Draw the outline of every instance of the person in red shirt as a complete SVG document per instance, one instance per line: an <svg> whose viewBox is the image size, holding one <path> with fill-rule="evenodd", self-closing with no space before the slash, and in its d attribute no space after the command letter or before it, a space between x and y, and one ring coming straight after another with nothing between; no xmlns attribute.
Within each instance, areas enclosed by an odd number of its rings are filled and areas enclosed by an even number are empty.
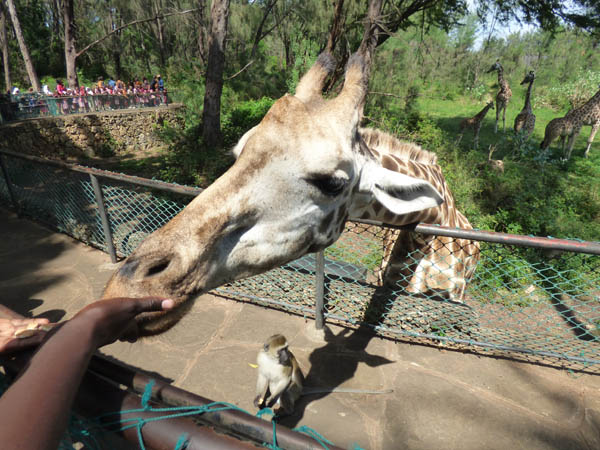
<svg viewBox="0 0 600 450"><path fill-rule="evenodd" d="M57 80L56 93L57 95L61 96L66 95L66 90L62 80Z"/></svg>

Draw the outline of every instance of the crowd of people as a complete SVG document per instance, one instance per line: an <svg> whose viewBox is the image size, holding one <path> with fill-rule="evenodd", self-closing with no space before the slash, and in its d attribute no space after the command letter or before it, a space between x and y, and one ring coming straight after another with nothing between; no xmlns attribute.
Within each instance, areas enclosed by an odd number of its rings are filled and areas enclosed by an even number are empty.
<svg viewBox="0 0 600 450"><path fill-rule="evenodd" d="M149 81L145 76L141 81L138 77L126 83L120 79L115 80L110 76L106 81L102 76L91 86L82 85L76 88L68 88L61 79L56 79L56 86L54 92L49 88L48 84L44 84L41 92L36 92L31 88L25 93L21 93L18 87L14 87L7 94L7 99L0 111L4 120L6 121L29 117L102 111L115 109L151 107L169 103L164 81L159 73Z"/></svg>

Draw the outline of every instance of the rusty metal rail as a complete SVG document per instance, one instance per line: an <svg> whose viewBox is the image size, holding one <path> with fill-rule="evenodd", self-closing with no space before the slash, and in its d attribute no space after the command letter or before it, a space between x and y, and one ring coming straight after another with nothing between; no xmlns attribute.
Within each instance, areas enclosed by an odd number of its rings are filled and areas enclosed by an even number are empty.
<svg viewBox="0 0 600 450"><path fill-rule="evenodd" d="M380 226L384 226L388 228L409 230L427 235L433 235L472 240L493 243L550 250L600 255L600 242L592 242L562 239L547 237L539 237L519 235L489 231L461 229L427 224L415 224L400 226L385 224L376 221L357 219L352 221L369 225Z"/></svg>
<svg viewBox="0 0 600 450"><path fill-rule="evenodd" d="M68 163L61 161L47 159L29 155L20 154L5 150L0 150L0 154L4 154L12 157L61 168L99 177L133 184L172 193L191 196L197 196L203 189L195 187L185 186L156 180L148 179L130 175L122 174L84 166L78 164Z"/></svg>

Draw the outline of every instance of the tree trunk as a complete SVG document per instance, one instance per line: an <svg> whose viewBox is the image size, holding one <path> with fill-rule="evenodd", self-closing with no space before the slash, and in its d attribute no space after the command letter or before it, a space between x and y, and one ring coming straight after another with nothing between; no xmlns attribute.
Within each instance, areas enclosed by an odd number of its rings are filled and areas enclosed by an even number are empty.
<svg viewBox="0 0 600 450"><path fill-rule="evenodd" d="M78 78L76 68L77 53L75 43L75 29L73 5L73 0L63 0L64 41L65 60L67 73L68 88L75 89L78 87Z"/></svg>
<svg viewBox="0 0 600 450"><path fill-rule="evenodd" d="M203 115L203 136L205 145L209 147L219 147L222 143L222 138L220 126L220 105L223 83L223 75L225 59L225 43L227 32L230 0L213 0L211 11L211 23L208 43L209 47Z"/></svg>
<svg viewBox="0 0 600 450"><path fill-rule="evenodd" d="M19 45L27 71L33 89L38 92L41 91L41 86L36 72L32 62L31 57L24 39L21 27L18 18L14 2L13 0L6 0L6 4L8 5L9 12L13 26Z"/></svg>
<svg viewBox="0 0 600 450"><path fill-rule="evenodd" d="M159 52L160 62L161 68L164 68L166 63L166 52L164 36L164 28L162 19L160 16L161 8L160 1L156 1L153 5L156 18L157 34L159 46Z"/></svg>
<svg viewBox="0 0 600 450"><path fill-rule="evenodd" d="M197 10L194 15L195 20L198 29L197 34L197 38L198 54L203 64L206 65L206 46L207 48L206 39L206 33L205 8L206 0L198 0L198 6Z"/></svg>
<svg viewBox="0 0 600 450"><path fill-rule="evenodd" d="M0 46L2 50L2 59L4 71L4 77L5 81L6 91L10 91L12 85L10 67L9 53L7 36L6 29L6 17L5 13L4 4L0 2Z"/></svg>
<svg viewBox="0 0 600 450"><path fill-rule="evenodd" d="M326 51L332 54L335 48L338 41L342 34L345 22L345 18L343 15L343 10L344 0L336 0L334 8L334 16L333 21L328 39L326 46Z"/></svg>
<svg viewBox="0 0 600 450"><path fill-rule="evenodd" d="M260 41L264 38L263 31L266 21L273 8L277 2L277 0L269 0L265 6L262 19L256 31L252 48L250 57L251 59L255 57Z"/></svg>

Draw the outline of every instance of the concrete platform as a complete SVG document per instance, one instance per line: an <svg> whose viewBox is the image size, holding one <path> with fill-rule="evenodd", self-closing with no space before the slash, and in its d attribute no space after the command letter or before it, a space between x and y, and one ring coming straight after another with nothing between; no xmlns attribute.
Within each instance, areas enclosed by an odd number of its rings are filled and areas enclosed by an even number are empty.
<svg viewBox="0 0 600 450"><path fill-rule="evenodd" d="M331 394L304 397L296 415L283 421L288 426L308 425L340 447L372 449L529 449L600 449L600 376L591 374L573 374L563 370L526 363L480 356L375 338L368 333L330 326L323 336L316 332L312 321L284 313L205 294L197 300L191 312L175 327L165 334L133 343L119 343L103 348L102 352L141 369L160 374L175 385L211 399L230 402L252 413L256 370L251 366L264 339L274 333L285 333L307 377L307 384L362 389L393 389L394 393L381 395ZM88 303L98 298L115 265L111 264L108 255L0 209L0 303L24 315L59 320L67 319Z"/></svg>

